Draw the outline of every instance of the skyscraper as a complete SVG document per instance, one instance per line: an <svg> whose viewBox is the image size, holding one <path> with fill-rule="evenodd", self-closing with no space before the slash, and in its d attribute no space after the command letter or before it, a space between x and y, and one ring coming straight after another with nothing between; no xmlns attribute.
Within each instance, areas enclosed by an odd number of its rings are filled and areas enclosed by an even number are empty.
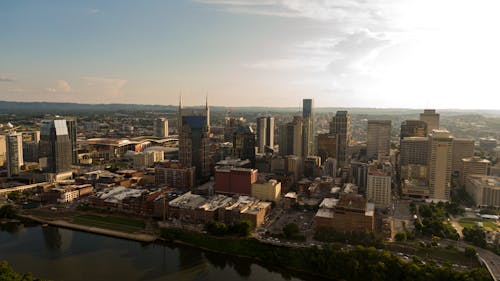
<svg viewBox="0 0 500 281"><path fill-rule="evenodd" d="M258 117L257 120L257 140L258 152L260 153L264 153L265 151L265 147L267 146L271 148L275 147L274 146L274 117L269 116L267 117Z"/></svg>
<svg viewBox="0 0 500 281"><path fill-rule="evenodd" d="M210 149L209 145L210 121L208 102L207 101L204 109L190 108L182 108L182 104L180 100L179 105L179 115L178 119L179 123L179 159L182 165L189 167L195 167L196 179L198 183L206 182L210 177Z"/></svg>
<svg viewBox="0 0 500 281"><path fill-rule="evenodd" d="M423 121L419 120L406 120L401 123L400 138L401 139L405 138L406 137L426 137L427 135L427 123Z"/></svg>
<svg viewBox="0 0 500 281"><path fill-rule="evenodd" d="M45 171L49 173L57 173L66 172L71 170L72 154L72 145L69 134L67 124L67 120L42 120L40 130L39 157L40 166Z"/></svg>
<svg viewBox="0 0 500 281"><path fill-rule="evenodd" d="M169 131L168 123L168 119L166 118L156 118L153 124L154 136L157 137L161 138L168 137L168 129Z"/></svg>
<svg viewBox="0 0 500 281"><path fill-rule="evenodd" d="M8 176L11 177L15 175L19 175L21 166L23 165L23 157L22 138L22 134L20 133L13 132L6 135L6 150L7 166Z"/></svg>
<svg viewBox="0 0 500 281"><path fill-rule="evenodd" d="M74 164L78 164L78 159L77 138L77 118L75 117L65 117L69 137L71 145L71 157L72 161L70 161Z"/></svg>
<svg viewBox="0 0 500 281"><path fill-rule="evenodd" d="M348 111L337 111L330 124L330 135L334 135L337 139L337 159L339 162L339 166L343 167L348 159L347 154L347 149L350 144L351 140L350 115Z"/></svg>
<svg viewBox="0 0 500 281"><path fill-rule="evenodd" d="M227 116L225 117L224 132L224 141L227 142L232 142L233 135L234 131L238 126L243 124L246 120L242 117L237 117Z"/></svg>
<svg viewBox="0 0 500 281"><path fill-rule="evenodd" d="M454 138L453 141L453 151L452 156L453 154L452 167L452 173L456 174L460 180L462 177L461 173L462 163L462 159L469 158L474 156L474 139Z"/></svg>
<svg viewBox="0 0 500 281"><path fill-rule="evenodd" d="M370 159L376 159L380 156L390 155L391 126L391 120L368 120L367 139L367 157Z"/></svg>
<svg viewBox="0 0 500 281"><path fill-rule="evenodd" d="M436 113L437 112L433 109L426 109L425 108L424 113L420 113L420 120L425 122L427 125L427 134L431 134L433 130L439 130L439 124L440 114Z"/></svg>
<svg viewBox="0 0 500 281"><path fill-rule="evenodd" d="M239 158L243 160L247 159L251 161L252 168L255 168L255 135L251 127L247 126L239 125L235 130L233 134L233 157Z"/></svg>
<svg viewBox="0 0 500 281"><path fill-rule="evenodd" d="M321 157L321 161L323 162L328 158L332 158L337 159L337 147L336 149L337 143L336 136L326 133L324 134L318 134L316 141L317 141L317 155Z"/></svg>
<svg viewBox="0 0 500 281"><path fill-rule="evenodd" d="M279 127L279 149L281 156L293 155L301 157L302 153L302 116L294 116L292 121Z"/></svg>
<svg viewBox="0 0 500 281"><path fill-rule="evenodd" d="M449 200L450 198L451 179L452 161L452 144L453 138L449 132L445 130L434 130L430 137L431 150L429 168L429 182L430 196L432 199L443 200Z"/></svg>
<svg viewBox="0 0 500 281"><path fill-rule="evenodd" d="M303 124L302 129L303 129L302 134L302 155L297 155L303 157L304 159L308 156L314 155L313 149L314 149L313 143L314 131L314 124L313 103L313 99L303 99L303 109L302 120Z"/></svg>

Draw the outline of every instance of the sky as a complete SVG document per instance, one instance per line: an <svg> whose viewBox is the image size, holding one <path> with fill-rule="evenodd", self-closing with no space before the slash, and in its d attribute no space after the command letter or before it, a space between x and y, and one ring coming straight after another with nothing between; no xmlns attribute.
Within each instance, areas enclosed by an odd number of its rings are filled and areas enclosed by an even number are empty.
<svg viewBox="0 0 500 281"><path fill-rule="evenodd" d="M77 1L55 0L0 0L0 100L95 103L177 104L180 94L185 105L203 105L207 94L210 104L233 107L247 106L300 107L302 98L313 98L316 107L342 107L500 109L500 80L498 76L500 63L500 39L498 35L500 2L496 0L198 0L97 0Z"/></svg>

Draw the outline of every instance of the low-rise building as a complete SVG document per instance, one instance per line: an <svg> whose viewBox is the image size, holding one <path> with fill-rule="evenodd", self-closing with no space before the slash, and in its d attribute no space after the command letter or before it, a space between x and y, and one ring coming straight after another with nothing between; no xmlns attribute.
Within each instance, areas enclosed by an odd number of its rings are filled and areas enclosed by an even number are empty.
<svg viewBox="0 0 500 281"><path fill-rule="evenodd" d="M183 166L180 162L176 161L164 161L155 166L155 184L158 186L166 186L180 189L184 190L188 190L193 188L195 184L195 167L189 167Z"/></svg>
<svg viewBox="0 0 500 281"><path fill-rule="evenodd" d="M315 217L316 224L316 228L329 227L333 228L340 232L350 233L351 232L357 232L374 231L374 203L368 203L361 195L353 194L343 194L338 201L332 198L324 199Z"/></svg>
<svg viewBox="0 0 500 281"><path fill-rule="evenodd" d="M251 189L251 196L261 200L270 201L277 203L278 203L280 199L281 189L281 183L274 179L272 179L268 181L258 181L252 184Z"/></svg>

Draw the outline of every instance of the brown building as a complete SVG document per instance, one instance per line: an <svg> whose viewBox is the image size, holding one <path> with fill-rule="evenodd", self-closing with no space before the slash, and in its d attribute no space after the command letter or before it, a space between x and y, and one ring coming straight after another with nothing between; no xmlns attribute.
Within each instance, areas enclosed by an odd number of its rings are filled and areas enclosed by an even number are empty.
<svg viewBox="0 0 500 281"><path fill-rule="evenodd" d="M331 205L322 203L315 217L317 229L323 227L331 227L340 232L357 232L374 231L374 203L367 203L366 199L359 195L351 193L349 194L343 194L337 202L333 198L324 199L332 201Z"/></svg>
<svg viewBox="0 0 500 281"><path fill-rule="evenodd" d="M426 137L427 135L427 125L428 124L423 121L419 120L406 120L401 123L400 139L401 138L402 139L406 137Z"/></svg>
<svg viewBox="0 0 500 281"><path fill-rule="evenodd" d="M180 162L176 161L165 161L158 164L155 168L155 184L158 186L165 186L186 190L193 188L195 185L195 168L183 166Z"/></svg>
<svg viewBox="0 0 500 281"><path fill-rule="evenodd" d="M219 193L249 195L251 194L251 188L252 184L256 182L258 173L256 169L238 168L231 168L229 169L217 169L215 175L215 191Z"/></svg>
<svg viewBox="0 0 500 281"><path fill-rule="evenodd" d="M327 133L323 134L318 134L317 139L317 155L322 158L321 159L322 163L328 158L332 158L336 159L337 157L337 140L335 135L331 135Z"/></svg>

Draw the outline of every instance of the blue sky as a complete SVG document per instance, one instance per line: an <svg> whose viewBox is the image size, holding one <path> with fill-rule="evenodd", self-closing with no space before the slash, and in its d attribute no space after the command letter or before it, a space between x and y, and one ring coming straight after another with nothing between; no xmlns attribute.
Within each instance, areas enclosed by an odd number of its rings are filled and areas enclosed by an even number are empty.
<svg viewBox="0 0 500 281"><path fill-rule="evenodd" d="M500 59L497 53L500 46L495 29L500 23L494 13L500 6L493 0L464 1L394 0L365 1L361 0L248 0L138 1L124 0L76 1L50 0L14 1L0 0L0 100L33 101L62 101L88 103L176 104L181 91L185 104L202 104L207 93L212 104L231 106L299 106L302 98L314 98L316 106L475 108L498 109L500 97L496 74Z"/></svg>

